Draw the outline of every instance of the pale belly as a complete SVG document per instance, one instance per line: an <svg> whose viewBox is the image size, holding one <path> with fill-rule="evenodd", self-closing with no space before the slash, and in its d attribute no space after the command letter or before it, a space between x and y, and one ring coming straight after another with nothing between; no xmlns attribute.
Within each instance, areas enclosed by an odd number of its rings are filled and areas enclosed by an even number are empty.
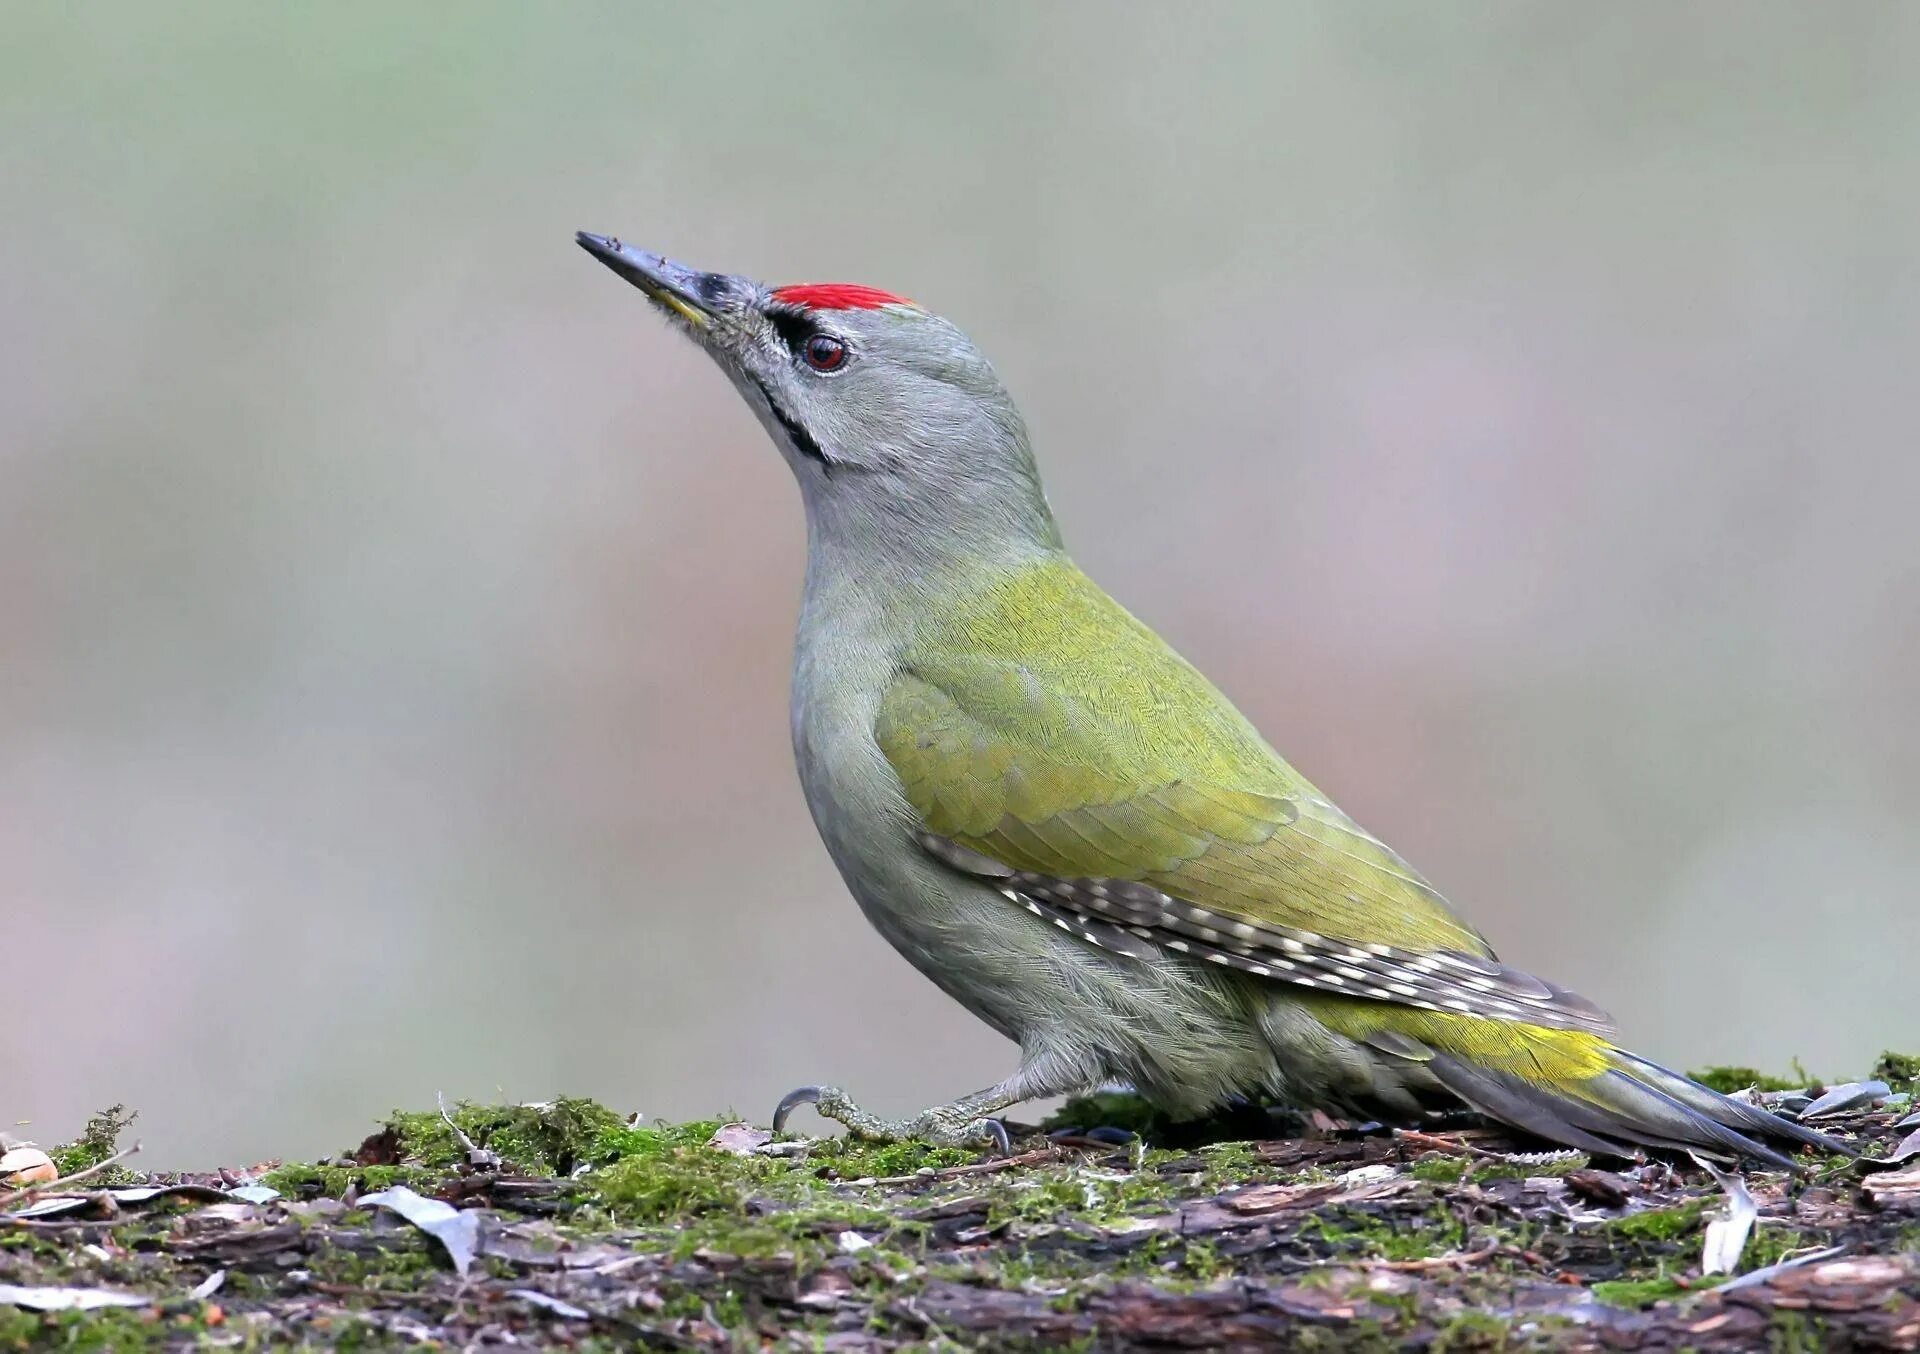
<svg viewBox="0 0 1920 1354"><path fill-rule="evenodd" d="M1024 1063L1043 1061L1068 1068L1075 1090L1110 1081L1129 1081L1171 1108L1197 1110L1275 1081L1274 1050L1259 1030L1259 994L1233 977L1172 955L1152 964L1100 950L1038 919L990 885L946 867L917 845L918 819L871 734L876 700L859 697L860 682L801 681L797 672L793 725L795 755L805 795L824 843L869 922L906 959L973 1014L1020 1045Z"/></svg>
<svg viewBox="0 0 1920 1354"><path fill-rule="evenodd" d="M869 922L904 957L952 997L1007 1037L1020 1040L1032 1017L1018 998L1019 982L1003 970L1008 960L1025 965L1040 961L1040 955L1020 953L1030 945L1019 933L1007 934L1006 914L1014 910L999 893L942 867L922 852L912 838L917 819L871 735L873 703L847 697L842 685L819 698L795 704L793 729L796 763L805 796L824 845Z"/></svg>

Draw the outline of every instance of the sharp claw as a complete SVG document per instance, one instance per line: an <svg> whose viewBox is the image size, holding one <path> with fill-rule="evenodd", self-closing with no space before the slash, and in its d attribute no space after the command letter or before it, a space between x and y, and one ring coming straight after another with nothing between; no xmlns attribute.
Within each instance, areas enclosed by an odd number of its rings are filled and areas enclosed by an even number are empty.
<svg viewBox="0 0 1920 1354"><path fill-rule="evenodd" d="M998 1156L1007 1157L1012 1155L1010 1135L1002 1122L997 1119L987 1119L985 1123L993 1138Z"/></svg>
<svg viewBox="0 0 1920 1354"><path fill-rule="evenodd" d="M825 1088L819 1085L801 1086L790 1092L781 1099L773 1113L771 1126L775 1133L783 1131L787 1119L793 1110L803 1105L817 1104Z"/></svg>

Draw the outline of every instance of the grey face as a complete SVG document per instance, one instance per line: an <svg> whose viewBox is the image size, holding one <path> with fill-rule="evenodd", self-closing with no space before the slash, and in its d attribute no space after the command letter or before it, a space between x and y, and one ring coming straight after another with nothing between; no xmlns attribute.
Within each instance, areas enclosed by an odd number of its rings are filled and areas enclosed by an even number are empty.
<svg viewBox="0 0 1920 1354"><path fill-rule="evenodd" d="M795 470L814 519L897 516L924 522L931 513L976 515L983 508L1010 531L1053 537L1020 415L987 361L956 327L910 303L861 287L770 288L742 276L697 271L612 238L579 233L580 245L645 293L668 318L715 359L759 415Z"/></svg>

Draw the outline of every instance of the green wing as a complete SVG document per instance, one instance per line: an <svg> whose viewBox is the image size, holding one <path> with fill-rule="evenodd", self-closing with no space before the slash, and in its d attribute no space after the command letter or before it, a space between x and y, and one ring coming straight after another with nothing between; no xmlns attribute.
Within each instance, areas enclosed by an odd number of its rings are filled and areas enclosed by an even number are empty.
<svg viewBox="0 0 1920 1354"><path fill-rule="evenodd" d="M962 615L929 626L885 694L874 733L924 826L923 845L956 867L996 879L1011 898L1093 942L1124 950L1150 944L1301 986L1440 1010L1592 1029L1606 1028L1606 1017L1576 996L1496 963L1489 948L1403 860L1344 815L1282 761L1212 685L1070 565L1063 562L1016 574Z"/></svg>

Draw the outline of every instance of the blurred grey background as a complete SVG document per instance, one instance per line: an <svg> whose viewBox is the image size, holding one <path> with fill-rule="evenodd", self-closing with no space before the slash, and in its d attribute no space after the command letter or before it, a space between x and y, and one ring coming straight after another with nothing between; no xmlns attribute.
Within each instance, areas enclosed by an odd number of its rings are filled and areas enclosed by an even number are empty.
<svg viewBox="0 0 1920 1354"><path fill-rule="evenodd" d="M105 1102L134 1104L154 1162L205 1165L349 1147L390 1106L570 1091L660 1116L767 1111L791 1084L831 1077L894 1113L998 1079L1012 1053L871 935L816 842L789 764L785 682L803 534L790 477L721 376L570 240L584 227L771 281L857 280L907 292L971 330L1025 405L1064 527L1084 566L1224 685L1296 764L1423 869L1514 960L1602 1000L1638 1050L1678 1065L1740 1059L1852 1075L1885 1044L1914 1044L1920 849L1920 474L1911 391L1920 360L1920 8L1889 6L1000 6L8 5L0 74L0 1117L52 1142Z"/></svg>

